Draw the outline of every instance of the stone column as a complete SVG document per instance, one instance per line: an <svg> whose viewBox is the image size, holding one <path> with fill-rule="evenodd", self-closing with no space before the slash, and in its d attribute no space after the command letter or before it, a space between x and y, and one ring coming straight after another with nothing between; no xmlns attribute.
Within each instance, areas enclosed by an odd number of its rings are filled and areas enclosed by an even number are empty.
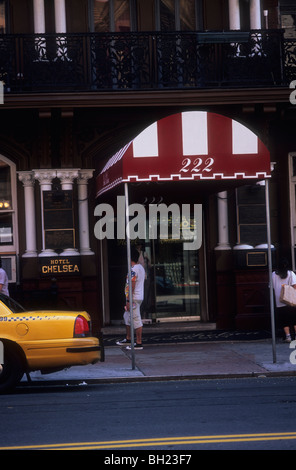
<svg viewBox="0 0 296 470"><path fill-rule="evenodd" d="M18 174L19 179L23 184L24 190L25 212L25 220L26 242L26 250L24 255L23 253L23 257L37 257L36 232L35 207L34 185L35 183L34 173L31 171L19 171Z"/></svg>
<svg viewBox="0 0 296 470"><path fill-rule="evenodd" d="M56 0L54 1L55 13L55 29L57 34L62 33L66 33L67 29L66 28L66 11L65 0Z"/></svg>
<svg viewBox="0 0 296 470"><path fill-rule="evenodd" d="M52 181L56 176L56 170L46 169L41 169L39 170L33 170L34 172L35 179L39 181L41 193L41 208L42 230L42 252L38 255L43 257L50 256L55 256L57 255L55 251L51 249L46 249L45 244L44 220L43 203L43 191L50 191L52 188Z"/></svg>
<svg viewBox="0 0 296 470"><path fill-rule="evenodd" d="M228 217L228 208L227 191L224 191L217 194L218 199L218 244L215 250L231 250L229 243Z"/></svg>
<svg viewBox="0 0 296 470"><path fill-rule="evenodd" d="M44 0L33 0L33 5L34 25L34 32L37 34L44 34L45 32L45 17Z"/></svg>
<svg viewBox="0 0 296 470"><path fill-rule="evenodd" d="M239 0L228 0L229 10L229 29L232 30L240 30L240 11ZM240 54L240 44L238 43L233 43L232 46L236 49L235 56L239 56Z"/></svg>
<svg viewBox="0 0 296 470"><path fill-rule="evenodd" d="M66 23L66 11L65 0L54 0L55 14L55 28L56 34L62 34L67 32ZM68 60L67 55L67 42L65 37L57 37L57 55L60 59L64 60Z"/></svg>
<svg viewBox="0 0 296 470"><path fill-rule="evenodd" d="M259 30L262 28L261 21L261 4L260 0L250 0L250 28Z"/></svg>
<svg viewBox="0 0 296 470"><path fill-rule="evenodd" d="M228 0L229 6L229 29L232 30L239 30L240 28L240 13L239 0Z"/></svg>
<svg viewBox="0 0 296 470"><path fill-rule="evenodd" d="M260 30L262 29L261 20L261 9L260 0L250 0L250 29L253 30ZM252 49L252 55L256 55L261 56L262 54L262 35L257 33L253 35L253 39L255 43Z"/></svg>
<svg viewBox="0 0 296 470"><path fill-rule="evenodd" d="M80 248L80 255L94 255L93 251L90 249L89 230L89 224L88 209L89 211L88 202L88 192L87 188L89 179L92 178L94 170L85 169L79 171L79 176L77 181L78 185L78 198L79 220Z"/></svg>
<svg viewBox="0 0 296 470"><path fill-rule="evenodd" d="M45 32L45 13L44 0L33 0L33 5L34 27L34 34L39 34L42 36L35 38L35 47L37 54L37 60L46 60L46 45L44 36Z"/></svg>

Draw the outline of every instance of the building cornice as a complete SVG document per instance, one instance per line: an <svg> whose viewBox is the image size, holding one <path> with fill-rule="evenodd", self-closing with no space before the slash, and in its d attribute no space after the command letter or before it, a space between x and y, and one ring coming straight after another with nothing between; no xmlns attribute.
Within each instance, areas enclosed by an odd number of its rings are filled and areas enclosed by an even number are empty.
<svg viewBox="0 0 296 470"><path fill-rule="evenodd" d="M63 108L67 109L82 108L110 108L159 107L171 107L178 106L189 107L198 106L268 104L289 104L289 98L292 90L287 87L274 87L266 88L214 89L150 91L96 92L68 93L5 94L4 98L4 102L0 107L0 111L6 109L42 109Z"/></svg>

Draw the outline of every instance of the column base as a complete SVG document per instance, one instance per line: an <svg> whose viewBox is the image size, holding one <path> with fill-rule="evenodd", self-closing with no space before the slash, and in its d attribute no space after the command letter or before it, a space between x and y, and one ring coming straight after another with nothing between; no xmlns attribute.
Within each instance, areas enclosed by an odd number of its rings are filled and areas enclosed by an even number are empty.
<svg viewBox="0 0 296 470"><path fill-rule="evenodd" d="M253 246L246 244L238 244L233 247L233 250L253 250L254 248Z"/></svg>
<svg viewBox="0 0 296 470"><path fill-rule="evenodd" d="M22 256L22 258L33 258L38 256L37 251L26 251Z"/></svg>
<svg viewBox="0 0 296 470"><path fill-rule="evenodd" d="M81 256L92 255L96 254L89 248L85 249L87 248L83 249L81 249L80 252Z"/></svg>
<svg viewBox="0 0 296 470"><path fill-rule="evenodd" d="M64 249L63 252L60 253L60 256L80 256L80 254L78 250L73 248L66 248L68 249Z"/></svg>
<svg viewBox="0 0 296 470"><path fill-rule="evenodd" d="M216 251L221 251L232 250L231 246L228 244L218 244L215 248Z"/></svg>
<svg viewBox="0 0 296 470"><path fill-rule="evenodd" d="M53 250L49 249L45 249L40 252L38 256L41 257L53 257L57 256L57 253Z"/></svg>

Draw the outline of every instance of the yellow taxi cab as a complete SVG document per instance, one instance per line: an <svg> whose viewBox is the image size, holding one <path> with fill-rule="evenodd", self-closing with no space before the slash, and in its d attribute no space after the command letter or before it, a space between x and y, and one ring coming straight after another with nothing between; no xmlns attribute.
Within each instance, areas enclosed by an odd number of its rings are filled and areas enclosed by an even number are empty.
<svg viewBox="0 0 296 470"><path fill-rule="evenodd" d="M77 365L93 364L103 359L103 347L102 340L91 335L91 317L87 312L63 311L27 311L10 297L0 294L0 342L3 358L0 367L0 393L9 391L17 386L24 374L39 370L43 373L48 373Z"/></svg>

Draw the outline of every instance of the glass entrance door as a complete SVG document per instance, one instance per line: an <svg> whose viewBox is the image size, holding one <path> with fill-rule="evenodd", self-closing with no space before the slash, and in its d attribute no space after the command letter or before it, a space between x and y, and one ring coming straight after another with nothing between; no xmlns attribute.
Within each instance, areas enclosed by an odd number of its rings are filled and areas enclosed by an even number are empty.
<svg viewBox="0 0 296 470"><path fill-rule="evenodd" d="M149 247L146 247L145 257L149 264L149 269L147 272L147 292L145 309L148 312L143 312L144 317L159 320L179 318L181 319L200 320L201 305L200 298L199 265L199 253L197 250L193 251L184 250L184 244L179 242L156 240L151 240Z"/></svg>

